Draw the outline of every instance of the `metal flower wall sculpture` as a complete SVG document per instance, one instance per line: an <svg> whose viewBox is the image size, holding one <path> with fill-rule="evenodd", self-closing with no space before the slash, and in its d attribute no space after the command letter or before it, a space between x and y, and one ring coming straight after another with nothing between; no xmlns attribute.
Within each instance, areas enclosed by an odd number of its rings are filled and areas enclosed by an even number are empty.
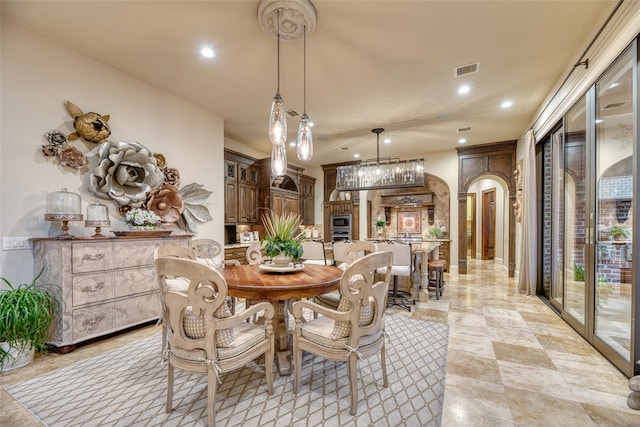
<svg viewBox="0 0 640 427"><path fill-rule="evenodd" d="M106 122L110 116L101 116L94 113L82 114L81 109L67 101L67 109L74 118L74 125L76 132L68 137L56 129L44 134L48 144L42 145L42 151L45 156L58 158L60 165L80 171L88 162L83 151L69 145L68 140L78 139L78 135L84 139L99 144L86 155L97 158L97 165L92 169L89 179L89 191L99 198L113 201L118 204L118 210L123 217L133 208L142 208L153 212L161 219L161 225L168 226L175 224L180 228L196 234L196 224L211 221L212 217L204 204L212 193L203 188L202 184L192 183L180 188L180 173L176 168L168 167L165 157L159 153L154 153L138 142L116 142L105 140L112 133ZM96 117L88 115L95 115L100 119L96 126ZM87 126L89 118L94 125Z"/></svg>

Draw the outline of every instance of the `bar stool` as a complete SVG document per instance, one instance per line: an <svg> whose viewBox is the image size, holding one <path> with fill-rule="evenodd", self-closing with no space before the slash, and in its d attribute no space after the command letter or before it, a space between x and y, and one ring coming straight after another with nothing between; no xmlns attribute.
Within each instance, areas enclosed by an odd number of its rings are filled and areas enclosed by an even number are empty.
<svg viewBox="0 0 640 427"><path fill-rule="evenodd" d="M378 252L384 252L386 251L393 252L393 263L391 271L391 275L394 277L393 286L389 291L387 303L387 307L397 306L405 309L411 312L411 307L407 304L415 305L415 301L410 292L398 290L398 276L410 278L412 269L411 260L411 248L409 244L387 243L377 243ZM382 274L386 273L386 267L378 269L377 273Z"/></svg>
<svg viewBox="0 0 640 427"><path fill-rule="evenodd" d="M444 285L444 271L446 267L446 261L444 260L437 259L428 261L428 271L429 277L428 284L428 288L434 288L435 290L436 299L440 299Z"/></svg>

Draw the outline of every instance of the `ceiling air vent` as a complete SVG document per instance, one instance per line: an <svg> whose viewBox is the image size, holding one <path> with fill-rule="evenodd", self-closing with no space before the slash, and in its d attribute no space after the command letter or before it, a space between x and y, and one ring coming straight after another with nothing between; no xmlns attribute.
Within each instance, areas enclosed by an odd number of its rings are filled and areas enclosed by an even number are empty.
<svg viewBox="0 0 640 427"><path fill-rule="evenodd" d="M296 117L300 115L296 110L289 110L288 112L287 110L287 115L290 117Z"/></svg>
<svg viewBox="0 0 640 427"><path fill-rule="evenodd" d="M478 72L480 63L478 62L476 63L470 64L458 67L454 69L454 77L459 77L470 74Z"/></svg>
<svg viewBox="0 0 640 427"><path fill-rule="evenodd" d="M472 127L470 126L466 127L459 128L457 129L457 133L460 133L467 132L471 131Z"/></svg>
<svg viewBox="0 0 640 427"><path fill-rule="evenodd" d="M611 103L606 105L601 109L603 110L619 108L625 105L627 103L623 101L624 102Z"/></svg>

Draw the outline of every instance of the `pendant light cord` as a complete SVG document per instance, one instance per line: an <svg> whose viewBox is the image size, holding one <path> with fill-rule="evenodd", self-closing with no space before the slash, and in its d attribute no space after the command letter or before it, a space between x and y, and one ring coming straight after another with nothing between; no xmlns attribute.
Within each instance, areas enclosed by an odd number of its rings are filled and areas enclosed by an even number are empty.
<svg viewBox="0 0 640 427"><path fill-rule="evenodd" d="M303 28L303 83L303 113L306 114L306 24Z"/></svg>
<svg viewBox="0 0 640 427"><path fill-rule="evenodd" d="M277 13L276 23L277 37L277 93L279 93L280 85L280 41L279 20L280 11L278 8Z"/></svg>

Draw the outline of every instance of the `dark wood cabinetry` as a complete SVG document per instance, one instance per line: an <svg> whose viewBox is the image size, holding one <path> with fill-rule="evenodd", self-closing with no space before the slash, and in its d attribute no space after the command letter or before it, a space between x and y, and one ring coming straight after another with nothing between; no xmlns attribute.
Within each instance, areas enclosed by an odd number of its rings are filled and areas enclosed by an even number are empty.
<svg viewBox="0 0 640 427"><path fill-rule="evenodd" d="M350 199L346 201L329 201L329 208L330 214L353 214L353 204Z"/></svg>
<svg viewBox="0 0 640 427"><path fill-rule="evenodd" d="M271 209L274 213L281 214L288 212L298 214L300 213L300 198L298 193L291 192L284 190L270 189L261 190L266 195L263 201L266 201L265 206Z"/></svg>
<svg viewBox="0 0 640 427"><path fill-rule="evenodd" d="M302 175L300 181L300 211L302 219L302 223L305 225L315 225L315 207L314 203L315 193L315 183L316 179L305 175Z"/></svg>
<svg viewBox="0 0 640 427"><path fill-rule="evenodd" d="M225 179L225 206L224 213L225 223L234 223L238 222L238 188L237 183L233 180Z"/></svg>
<svg viewBox="0 0 640 427"><path fill-rule="evenodd" d="M288 167L287 174L281 177L271 177L270 158L259 160L231 150L225 150L225 224L229 225L240 224L258 224L262 221L260 208L266 208L278 213L291 212L301 215L303 224L312 226L315 222L315 210L314 203L316 178L302 174L305 169L292 165Z"/></svg>
<svg viewBox="0 0 640 427"><path fill-rule="evenodd" d="M338 214L352 214L352 239L356 240L360 238L359 229L359 192L356 191L340 193L336 191L337 167L355 164L359 162L355 161L351 162L338 163L326 165L322 165L324 176L324 236L330 236L330 229L331 215Z"/></svg>
<svg viewBox="0 0 640 427"><path fill-rule="evenodd" d="M239 179L238 190L238 223L255 223L259 222L258 208L259 206L259 172L257 168L239 164L238 181Z"/></svg>
<svg viewBox="0 0 640 427"><path fill-rule="evenodd" d="M225 214L224 216L226 224L244 223L259 223L258 209L259 205L259 169L251 165L256 159L251 159L234 152L225 150Z"/></svg>

